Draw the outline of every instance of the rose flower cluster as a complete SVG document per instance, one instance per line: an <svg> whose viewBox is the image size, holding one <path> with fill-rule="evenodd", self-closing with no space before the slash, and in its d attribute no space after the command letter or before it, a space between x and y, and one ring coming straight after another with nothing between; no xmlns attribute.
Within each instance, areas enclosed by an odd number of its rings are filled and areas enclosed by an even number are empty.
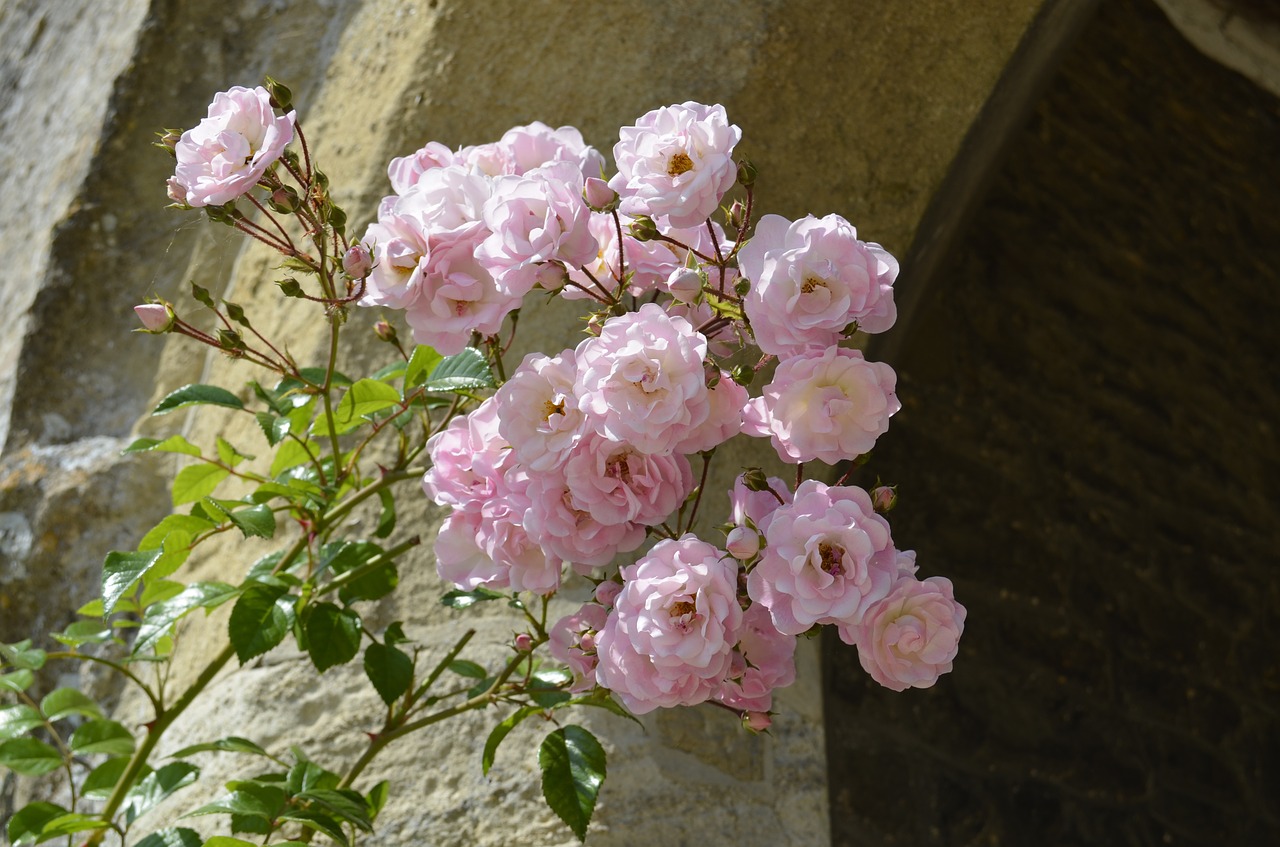
<svg viewBox="0 0 1280 847"><path fill-rule="evenodd" d="M634 713L713 700L748 716L769 712L773 690L794 681L795 637L819 625L832 624L877 681L891 688L926 687L951 668L965 615L945 577L917 578L914 554L896 548L881 503L860 487L803 480L793 489L756 471L742 474L729 495L731 518L724 550L688 531L703 494L694 466L732 436L768 438L783 462L836 464L868 453L899 407L893 369L842 343L855 331L880 332L893 325L896 259L837 215L796 220L765 214L750 231L752 169L732 158L741 133L720 107L688 103L653 110L622 131L613 152L617 172L606 181L604 158L572 127L516 126L495 143L451 150L435 141L388 167L393 189L361 241L372 260L361 304L402 309L416 340L448 355L499 333L506 317L535 289L587 302L593 311L585 340L552 356L530 353L490 398L431 438L424 489L436 503L451 508L435 549L440 576L461 587L555 593L566 566L598 582L594 598L551 628L551 650L574 671L576 691L607 687ZM736 184L748 195L725 210L728 229L711 220ZM730 366L727 359L753 344L759 364ZM753 376L776 359L771 381L751 397ZM651 544L633 563L612 571L617 555L638 551Z"/></svg>

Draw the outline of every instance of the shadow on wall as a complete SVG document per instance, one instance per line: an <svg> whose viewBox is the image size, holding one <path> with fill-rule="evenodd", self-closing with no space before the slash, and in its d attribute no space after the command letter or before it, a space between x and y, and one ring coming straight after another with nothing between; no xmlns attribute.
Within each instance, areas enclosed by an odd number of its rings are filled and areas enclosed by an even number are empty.
<svg viewBox="0 0 1280 847"><path fill-rule="evenodd" d="M1244 845L1280 843L1280 818L1269 801L1280 795L1280 579L1275 575L1280 538L1280 402L1274 384L1280 341L1270 321L1280 312L1279 101L1194 51L1149 1L1106 2L1010 151L1000 177L931 287L897 360L903 408L863 478L892 473L902 498L891 518L899 545L919 550L922 575L949 574L970 616L955 671L930 690L893 694L868 680L852 648L826 643L828 740L834 845Z"/></svg>

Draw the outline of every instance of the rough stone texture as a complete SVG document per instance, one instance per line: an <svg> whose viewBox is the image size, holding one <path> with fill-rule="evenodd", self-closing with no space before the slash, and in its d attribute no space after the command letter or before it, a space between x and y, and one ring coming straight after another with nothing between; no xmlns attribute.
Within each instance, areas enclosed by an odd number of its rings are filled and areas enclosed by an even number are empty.
<svg viewBox="0 0 1280 847"><path fill-rule="evenodd" d="M43 146L44 160L20 144L24 126L6 116L0 143L21 163L0 176L11 181L31 160L63 163L42 180L67 193L30 231L43 270L33 280L1 282L5 307L22 317L3 332L12 383L0 527L5 597L23 597L6 615L6 632L45 626L59 616L49 603L39 619L29 609L42 584L66 585L68 611L93 584L101 552L69 562L40 547L45 525L59 540L71 530L42 515L66 514L99 551L125 546L164 510L160 478L175 466L163 456L123 463L107 458L128 435L182 432L201 444L224 430L235 443L259 446L253 426L214 415L134 421L164 392L193 380L237 386L254 374L169 339L129 338L130 306L152 292L175 299L191 278L246 307L263 331L284 333L299 360L317 360L322 343L315 322L279 305L270 257L212 226L161 208L169 160L145 147L156 127L194 124L214 91L272 74L293 85L309 137L359 231L386 189L384 163L432 138L453 146L490 140L512 125L533 120L580 126L590 141L608 151L618 127L657 105L689 99L724 102L747 136L741 151L761 166L761 209L788 215L839 211L891 250L901 254L963 136L1040 3L1002 0L977 9L962 0L931 0L910 5L872 0L849 6L811 0L725 0L715 3L654 2L641 15L627 4L374 0L354 2L156 0L112 7L119 19L107 28L86 1L55 4L11 2L0 6L5 31L3 77L32 79L23 102L5 94L3 115L21 116L66 83L64 53L25 50L34 32L81 28L68 50L95 72L69 148ZM822 709L813 650L804 653L801 682L783 695L773 738L748 738L720 711L666 713L646 719L647 733L613 717L584 717L609 743L612 769L590 836L599 845L724 843L818 845L827 841ZM537 726L511 735L489 780L480 778L476 752L493 717L481 714L387 753L367 776L394 775L398 791L375 844L568 844L572 837L545 812L530 777ZM300 742L333 767L360 749L369 694L354 668L333 670L316 686L300 657L283 650L224 677L166 741L165 749L225 734L250 734L274 749ZM369 613L374 621L404 620L411 635L430 644L459 628L439 604L429 544L405 563L405 583L397 597ZM183 577L236 579L268 543L227 543L188 567ZM522 343L548 349L573 343L574 327L564 308L525 313ZM222 614L186 632L177 674L189 676L222 642ZM478 657L497 662L514 624L492 609L479 616ZM382 355L367 330L376 313L353 315L346 365L357 371ZM109 444L84 478L62 477L44 451L57 447L63 467L96 444ZM399 521L428 537L442 516L413 501L411 483ZM231 763L210 755L206 784L179 797L183 808L216 790ZM4 225L23 220L22 183L5 182ZM147 712L126 695L117 712L123 721L146 721ZM120 492L100 519L87 504L105 492ZM28 581L38 553L47 584Z"/></svg>
<svg viewBox="0 0 1280 847"><path fill-rule="evenodd" d="M1280 843L1280 743L1275 712L1280 688L1277 557L1280 546L1280 453L1276 380L1280 230L1275 212L1280 102L1195 52L1149 1L1106 2L1012 151L1002 176L925 300L897 364L904 407L869 469L901 483L901 502L891 518L899 542L918 548L923 572L949 574L970 614L955 672L930 690L893 695L867 680L851 650L829 644L827 705L833 836L836 845L1259 845Z"/></svg>

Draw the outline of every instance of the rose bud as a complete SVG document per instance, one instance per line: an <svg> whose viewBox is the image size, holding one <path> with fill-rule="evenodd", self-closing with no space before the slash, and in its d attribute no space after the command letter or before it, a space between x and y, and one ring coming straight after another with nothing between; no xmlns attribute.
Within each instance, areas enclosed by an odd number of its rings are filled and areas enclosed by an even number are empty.
<svg viewBox="0 0 1280 847"><path fill-rule="evenodd" d="M167 303L149 303L135 306L134 310L144 327L144 331L158 334L170 331L175 320L175 314Z"/></svg>
<svg viewBox="0 0 1280 847"><path fill-rule="evenodd" d="M357 280L366 278L372 269L373 265L372 259L367 248L362 244L357 243L351 246L345 253L342 260L343 268L348 277Z"/></svg>
<svg viewBox="0 0 1280 847"><path fill-rule="evenodd" d="M897 502L898 497L896 490L896 486L882 485L872 489L870 493L875 511L881 513L885 513L893 509Z"/></svg>
<svg viewBox="0 0 1280 847"><path fill-rule="evenodd" d="M517 652L523 653L528 652L532 649L533 643L532 637L526 633L519 633L514 640L514 647Z"/></svg>
<svg viewBox="0 0 1280 847"><path fill-rule="evenodd" d="M588 207L595 212L611 212L617 208L619 201L619 194L609 187L607 182L597 177L589 177L584 181L583 197Z"/></svg>
<svg viewBox="0 0 1280 847"><path fill-rule="evenodd" d="M745 526L738 526L729 532L726 543L726 550L737 559L741 561L747 561L759 551L759 536L755 531Z"/></svg>
<svg viewBox="0 0 1280 847"><path fill-rule="evenodd" d="M702 274L698 270L689 268L680 268L673 272L667 280L667 288L675 299L685 304L693 304L702 292L703 282Z"/></svg>
<svg viewBox="0 0 1280 847"><path fill-rule="evenodd" d="M743 716L743 723L745 727L755 732L760 732L769 729L772 723L770 715L766 712L746 712Z"/></svg>

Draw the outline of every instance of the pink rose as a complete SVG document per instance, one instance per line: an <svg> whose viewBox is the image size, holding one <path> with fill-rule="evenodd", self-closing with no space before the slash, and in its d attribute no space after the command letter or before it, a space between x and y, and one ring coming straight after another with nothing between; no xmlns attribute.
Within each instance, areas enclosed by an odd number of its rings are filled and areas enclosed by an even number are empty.
<svg viewBox="0 0 1280 847"><path fill-rule="evenodd" d="M818 624L857 625L871 606L887 595L897 575L896 554L887 521L873 510L869 495L857 486L831 487L814 480L806 480L797 488L793 502L775 510L765 532L767 544L747 582L748 596L768 609L779 632L795 636Z"/></svg>
<svg viewBox="0 0 1280 847"><path fill-rule="evenodd" d="M505 173L520 175L552 163L563 162L571 163L582 177L599 177L604 167L604 157L594 148L586 145L579 130L569 125L555 129L536 121L528 125L515 127L507 131L496 145L504 153ZM577 189L583 190L580 183Z"/></svg>
<svg viewBox="0 0 1280 847"><path fill-rule="evenodd" d="M830 346L822 355L805 355L783 360L761 397L751 401L751 416L766 427L780 458L785 462L798 463L817 459L832 465L870 451L878 437L887 431L890 417L901 408L895 393L896 373L886 364L866 361L860 351ZM753 435L761 430L751 427L746 430Z"/></svg>
<svg viewBox="0 0 1280 847"><path fill-rule="evenodd" d="M576 369L574 351L566 350L554 358L535 353L528 354L506 383L499 388L494 398L498 406L499 430L511 445L517 457L529 470L541 472L558 467L581 437L583 425L583 417L573 392Z"/></svg>
<svg viewBox="0 0 1280 847"><path fill-rule="evenodd" d="M645 453L660 454L669 453L709 417L710 405L703 364L706 354L706 341L685 319L668 315L659 305L650 303L633 312L607 320L598 338L587 339L577 347L578 375L575 392L588 425L609 438L630 443Z"/></svg>
<svg viewBox="0 0 1280 847"><path fill-rule="evenodd" d="M251 89L237 86L215 95L207 116L194 128L184 132L174 149L177 160L175 179L181 189L185 189L185 202L192 207L226 204L249 191L280 156L293 138L295 111L278 117L270 104L270 94L261 86Z"/></svg>
<svg viewBox="0 0 1280 847"><path fill-rule="evenodd" d="M768 610L759 604L752 604L743 615L742 626L729 674L715 695L715 699L735 709L767 712L772 706L772 692L776 689L786 687L794 682L796 671L794 660L796 637L779 632L773 624Z"/></svg>
<svg viewBox="0 0 1280 847"><path fill-rule="evenodd" d="M793 223L777 215L766 215L759 220L753 237L739 252L739 270L753 283L742 304L760 350L783 357L821 351L840 342L846 327L855 321L865 332L879 332L889 328L897 317L891 289L899 267L895 259L877 245L858 241L855 228L837 214L818 219L811 215Z"/></svg>
<svg viewBox="0 0 1280 847"><path fill-rule="evenodd" d="M597 666L596 635L604 627L607 617L607 609L600 604L588 602L582 605L576 612L557 621L549 630L549 649L553 657L568 666L574 677L570 690L575 693L590 691L596 685L595 672Z"/></svg>
<svg viewBox="0 0 1280 847"><path fill-rule="evenodd" d="M682 454L653 455L640 452L634 446L589 433L571 450L564 465L565 476L576 508L589 512L593 518L606 525L633 522L652 527L662 522L681 505L694 487L694 478L688 461Z"/></svg>
<svg viewBox="0 0 1280 847"><path fill-rule="evenodd" d="M388 176L396 195L406 194L419 180L422 174L429 170L454 164L454 154L444 145L433 140L409 156L393 158L388 166Z"/></svg>
<svg viewBox="0 0 1280 847"><path fill-rule="evenodd" d="M525 529L551 556L569 562L579 573L589 573L592 569L607 566L618 553L636 550L645 540L645 528L638 523L603 524L586 511L577 507L562 473L553 470L545 473L531 474L527 494L531 506L525 516Z"/></svg>
<svg viewBox="0 0 1280 847"><path fill-rule="evenodd" d="M599 662L596 673L598 683L614 692L629 710L640 715L656 708L701 703L714 693L730 668L732 651L743 619L737 596L737 563L714 547L687 533L683 538L663 540L636 563L621 569L625 585L596 640Z"/></svg>
<svg viewBox="0 0 1280 847"><path fill-rule="evenodd" d="M623 127L613 153L619 171L608 184L621 196L621 211L630 215L648 215L655 218L666 217L674 227L696 227L718 209L720 201L735 183L737 168L732 158L733 149L741 137L740 128L729 124L723 105L707 106L692 102L655 109L641 117L634 126Z"/></svg>
<svg viewBox="0 0 1280 847"><path fill-rule="evenodd" d="M464 238L432 250L428 272L423 275L418 297L407 307L405 317L418 343L430 345L444 355L455 355L469 344L473 332L491 336L499 331L506 316L520 305L520 298L501 291L490 274L475 258L476 242Z"/></svg>
<svg viewBox="0 0 1280 847"><path fill-rule="evenodd" d="M922 581L912 576L902 576L895 583L889 595L871 607L857 627L840 626L840 636L847 643L856 643L863 668L880 684L895 691L902 691L910 687L925 688L932 686L940 675L952 669L967 612L954 598L952 583L944 577L931 577Z"/></svg>

